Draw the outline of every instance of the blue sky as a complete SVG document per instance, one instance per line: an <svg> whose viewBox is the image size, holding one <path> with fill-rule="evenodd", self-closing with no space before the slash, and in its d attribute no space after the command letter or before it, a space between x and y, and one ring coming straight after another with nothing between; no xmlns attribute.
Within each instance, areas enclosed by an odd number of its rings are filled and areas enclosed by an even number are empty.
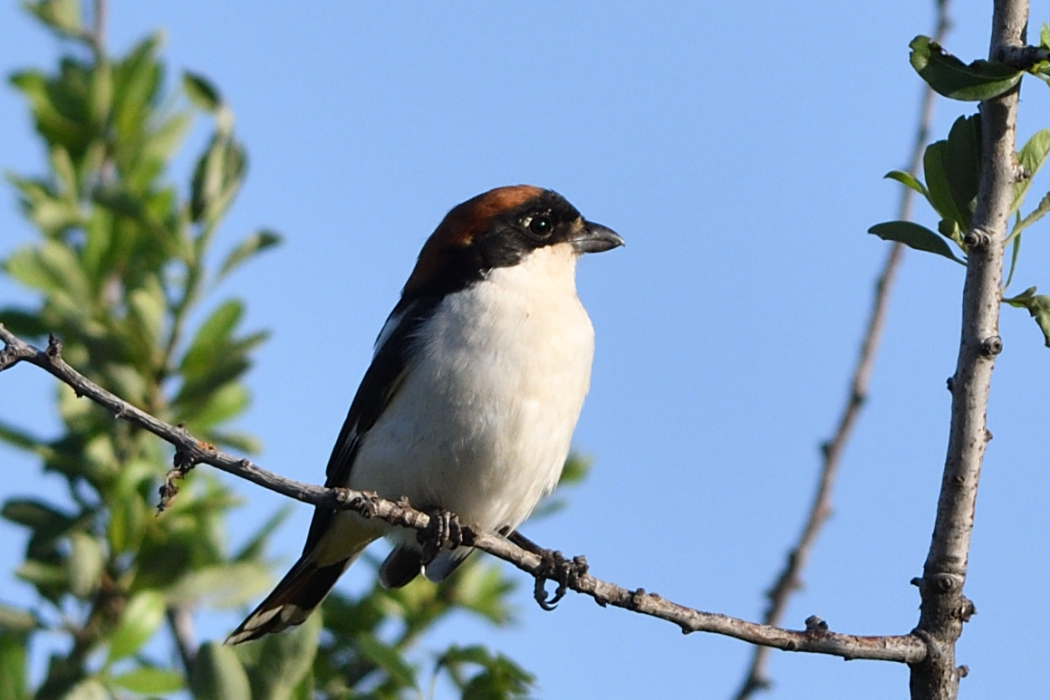
<svg viewBox="0 0 1050 700"><path fill-rule="evenodd" d="M880 177L904 165L922 86L907 62L909 40L932 29L932 2L578 3L358 3L264 4L112 0L109 43L120 52L153 28L164 28L171 73L186 68L209 75L231 103L251 160L248 180L217 244L227 249L256 227L271 226L286 235L283 247L238 272L220 291L247 299L250 325L274 330L249 380L255 403L239 425L266 440L260 464L299 480L317 482L380 328L424 240L450 206L493 186L526 182L559 190L587 216L623 234L627 248L581 261L578 288L598 332L594 377L574 444L596 460L592 475L561 513L523 530L539 543L590 558L593 574L703 609L756 619L764 606L763 595L800 526L816 475L819 447L839 414L885 244L864 232L871 224L895 218L900 186ZM790 627L817 613L838 632L906 634L917 622L918 594L908 581L920 573L929 540L946 444L950 396L945 388L957 351L962 268L932 255L909 254L903 264L866 408L845 458L830 520L787 616ZM967 591L980 613L966 626L958 660L970 666L963 697L1026 697L1043 688L1050 518L1044 436L1050 415L1050 352L1025 312L1005 308L988 425L994 434L983 472ZM751 651L744 643L712 635L683 636L671 625L569 596L553 614L540 611L521 582L519 625L496 632L465 618L441 626L433 644L486 642L538 674L542 697L727 697L738 685ZM772 659L773 698L898 698L906 692L906 667L777 652ZM0 71L54 64L54 43L8 2L0 6ZM0 168L24 173L44 169L23 102L6 86L0 90ZM48 378L26 367L0 380L0 417L54 427ZM957 7L949 49L968 60L987 53L990 2ZM1015 285L1050 287L1050 249L1045 222L1029 231ZM0 497L46 490L33 463L1 447ZM9 188L0 199L0 256L32 238ZM1048 124L1047 88L1028 80L1021 97L1021 138ZM277 553L290 563L302 545L310 510L300 505L276 538ZM240 483L246 523L255 523L283 502L276 495ZM3 600L29 601L28 588L8 583L21 546L0 551ZM933 134L939 136L974 105L939 100ZM232 615L200 621L203 633L220 637L236 623ZM0 279L3 301L27 298ZM1050 16L1046 3L1035 3L1033 26ZM0 523L0 537L21 538L20 531ZM919 206L917 220L933 226L933 214ZM185 149L192 154L205 136L201 128ZM353 570L340 585L366 584ZM1034 202L1049 186L1037 178Z"/></svg>

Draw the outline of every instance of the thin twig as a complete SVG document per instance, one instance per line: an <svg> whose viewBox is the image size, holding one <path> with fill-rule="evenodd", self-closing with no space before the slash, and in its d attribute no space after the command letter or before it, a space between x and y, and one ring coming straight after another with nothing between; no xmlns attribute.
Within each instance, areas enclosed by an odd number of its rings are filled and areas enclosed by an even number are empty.
<svg viewBox="0 0 1050 700"><path fill-rule="evenodd" d="M92 26L81 31L78 37L90 47L97 60L101 60L105 54L105 43L106 27L108 11L107 0L93 0Z"/></svg>
<svg viewBox="0 0 1050 700"><path fill-rule="evenodd" d="M876 282L871 310L852 378L848 395L833 436L822 445L822 463L817 486L809 513L799 537L767 594L768 604L763 617L763 624L779 626L792 594L802 586L801 576L821 529L832 512L831 495L845 448L866 399L875 357L880 344L891 291L905 248L900 242L892 244ZM757 691L768 689L771 684L767 670L770 648L758 645L753 651L750 667L733 700L749 700ZM917 127L909 161L908 172L917 176L927 140L935 103L935 92L928 86L924 87ZM934 40L942 44L950 27L949 0L938 0ZM899 220L910 220L915 191L910 188L903 187L898 213Z"/></svg>
<svg viewBox="0 0 1050 700"><path fill-rule="evenodd" d="M248 460L228 455L196 439L182 428L165 423L133 406L89 380L69 366L61 357L61 344L52 336L47 351L41 351L24 342L0 324L0 338L7 346L0 354L0 371L24 361L43 369L71 387L78 396L86 397L108 409L115 415L154 434L174 446L181 460L191 464L205 463L291 498L326 508L353 510L366 517L378 517L392 524L422 530L427 528L431 517L406 503L382 499L371 493L339 488L326 488L290 480L262 469ZM589 575L578 556L574 561L577 569L558 584L592 597L601 606L611 605L670 621L685 633L700 631L716 633L785 650L827 654L849 659L872 659L914 664L924 658L926 647L922 640L913 635L883 636L855 636L831 632L821 625L812 625L801 631L788 630L685 607L640 589L630 590ZM537 578L550 578L550 561L561 556L546 549L539 553L528 551L502 537L462 527L462 537L465 544L484 550Z"/></svg>
<svg viewBox="0 0 1050 700"><path fill-rule="evenodd" d="M178 653L187 677L191 677L197 652L192 612L185 605L170 605L166 611L166 618L176 644Z"/></svg>
<svg viewBox="0 0 1050 700"><path fill-rule="evenodd" d="M910 680L911 697L915 700L955 700L960 679L965 673L965 667L956 668L955 647L964 624L975 611L973 604L963 595L981 466L990 434L987 429L987 409L995 358L1003 347L998 332L1004 243L1016 183L1020 175L1015 155L1017 111L1020 83L1004 94L981 103L981 160L979 188L972 226L964 238L969 250L962 302L961 338L956 370L949 384L952 394L950 433L933 535L922 578L915 581L921 590L921 613L917 631L929 643L929 653L922 663L913 665ZM994 0L989 59L999 61L1007 51L1024 45L1029 11L1029 0Z"/></svg>

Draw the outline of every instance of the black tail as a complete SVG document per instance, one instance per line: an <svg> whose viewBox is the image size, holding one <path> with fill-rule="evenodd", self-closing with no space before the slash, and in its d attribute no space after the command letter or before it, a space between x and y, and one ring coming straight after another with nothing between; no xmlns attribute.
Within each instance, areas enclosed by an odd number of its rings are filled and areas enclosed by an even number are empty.
<svg viewBox="0 0 1050 700"><path fill-rule="evenodd" d="M353 556L336 563L319 567L303 558L298 561L263 602L230 634L225 643L231 645L260 638L264 635L281 631L290 626L301 624L326 597L340 577L357 556Z"/></svg>

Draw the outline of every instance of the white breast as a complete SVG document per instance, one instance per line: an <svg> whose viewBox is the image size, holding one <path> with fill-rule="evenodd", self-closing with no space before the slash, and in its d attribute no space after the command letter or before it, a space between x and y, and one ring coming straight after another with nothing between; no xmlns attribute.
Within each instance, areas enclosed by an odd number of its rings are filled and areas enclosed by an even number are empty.
<svg viewBox="0 0 1050 700"><path fill-rule="evenodd" d="M458 514L464 522L489 531L518 526L557 483L588 388L593 354L593 327L574 290L576 254L566 244L535 250L518 266L493 270L487 279L446 298L420 332L419 341L425 345L390 405L363 439L350 476L350 488L372 490L387 498L406 496L416 507L440 507Z"/></svg>

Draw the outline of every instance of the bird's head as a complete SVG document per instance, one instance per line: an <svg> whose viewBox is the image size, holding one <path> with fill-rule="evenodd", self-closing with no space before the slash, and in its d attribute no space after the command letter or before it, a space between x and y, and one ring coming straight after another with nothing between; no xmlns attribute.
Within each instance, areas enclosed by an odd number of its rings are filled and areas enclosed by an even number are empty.
<svg viewBox="0 0 1050 700"><path fill-rule="evenodd" d="M493 189L464 202L453 208L426 242L403 292L405 298L446 294L484 278L491 270L521 264L535 251L556 247L571 254L572 259L584 253L602 252L624 245L624 240L609 228L586 220L573 205L556 192L526 185L519 185Z"/></svg>

